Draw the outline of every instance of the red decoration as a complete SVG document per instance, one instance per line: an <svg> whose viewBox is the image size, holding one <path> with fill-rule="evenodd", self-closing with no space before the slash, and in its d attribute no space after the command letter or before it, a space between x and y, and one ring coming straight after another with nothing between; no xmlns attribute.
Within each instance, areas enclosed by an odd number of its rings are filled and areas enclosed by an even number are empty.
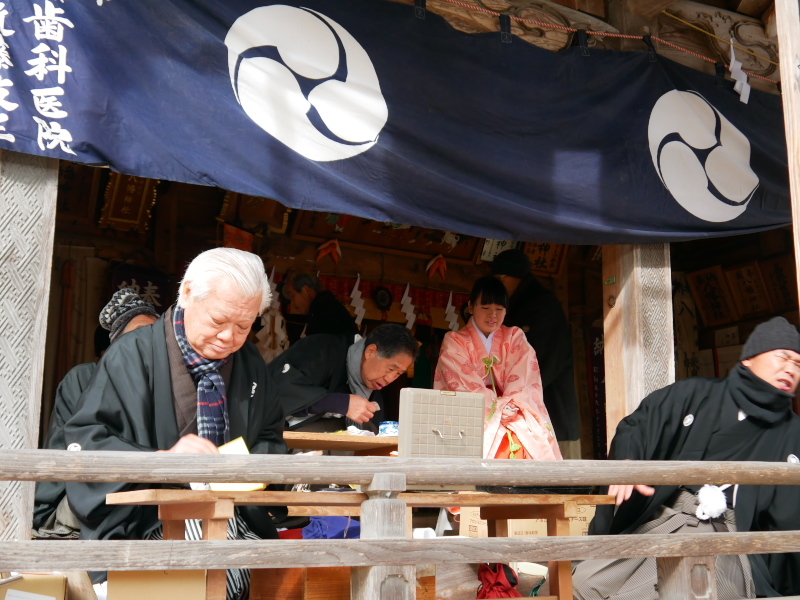
<svg viewBox="0 0 800 600"><path fill-rule="evenodd" d="M439 273L443 282L446 279L447 267L446 259L440 254L430 260L427 264L426 269L428 277L432 279L435 274Z"/></svg>
<svg viewBox="0 0 800 600"><path fill-rule="evenodd" d="M334 239L331 239L318 247L317 252L316 262L319 262L320 259L326 256L330 255L337 266L342 255L342 251L339 244L338 240Z"/></svg>

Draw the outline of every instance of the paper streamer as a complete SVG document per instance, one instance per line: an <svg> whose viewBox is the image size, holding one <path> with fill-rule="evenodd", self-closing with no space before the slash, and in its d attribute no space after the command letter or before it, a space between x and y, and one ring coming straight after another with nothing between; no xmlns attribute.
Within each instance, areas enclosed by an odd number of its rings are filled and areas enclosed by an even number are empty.
<svg viewBox="0 0 800 600"><path fill-rule="evenodd" d="M734 47L734 39L731 37L731 45L730 54L731 58L729 68L732 79L736 82L733 90L740 94L740 102L747 104L749 100L750 90L750 86L748 82L748 75L742 69L742 63L735 58Z"/></svg>
<svg viewBox="0 0 800 600"><path fill-rule="evenodd" d="M410 287L408 283L401 300L401 310L406 316L407 321L406 328L411 329L416 319L415 308L409 295Z"/></svg>
<svg viewBox="0 0 800 600"><path fill-rule="evenodd" d="M455 307L452 302L453 297L453 293L450 292L446 308L445 309L445 319L449 325L450 331L455 331L459 329L458 318Z"/></svg>
<svg viewBox="0 0 800 600"><path fill-rule="evenodd" d="M351 305L354 309L355 315L355 322L359 327L367 310L363 307L365 302L359 289L360 283L360 274L358 274L356 282L350 295L351 299Z"/></svg>
<svg viewBox="0 0 800 600"><path fill-rule="evenodd" d="M263 327L256 335L256 345L265 361L269 363L288 348L289 342L285 327L285 322L280 311L280 302L276 284L274 280L275 270L274 266L268 280L270 286L272 299L268 308L262 316L261 320Z"/></svg>

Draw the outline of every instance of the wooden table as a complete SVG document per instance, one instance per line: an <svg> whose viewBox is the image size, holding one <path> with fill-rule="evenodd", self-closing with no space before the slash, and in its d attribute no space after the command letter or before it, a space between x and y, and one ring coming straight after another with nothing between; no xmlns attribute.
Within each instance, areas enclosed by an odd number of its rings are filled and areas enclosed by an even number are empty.
<svg viewBox="0 0 800 600"><path fill-rule="evenodd" d="M481 504L480 515L487 523L489 537L508 537L508 519L547 519L547 536L570 536L570 518L579 516L578 507L582 505L613 505L616 497L608 495L552 495L542 494L537 502L522 501L495 505ZM559 600L573 600L572 567L571 561L550 561L549 566L550 595ZM537 495L519 495L524 498L531 498ZM511 493L510 497L517 496Z"/></svg>
<svg viewBox="0 0 800 600"><path fill-rule="evenodd" d="M353 451L355 456L389 456L390 452L398 449L398 437L361 436L348 434L285 431L283 435L289 449Z"/></svg>
<svg viewBox="0 0 800 600"><path fill-rule="evenodd" d="M234 517L234 506L256 505L269 506L282 506L301 508L308 514L348 515L358 516L362 502L368 499L367 494L356 492L296 492L274 491L236 492L199 491L187 489L150 489L108 494L106 502L111 505L158 505L159 517L163 522L164 539L185 539L185 519L202 519L203 539L222 540L227 539L227 520ZM488 521L489 536L507 537L509 519L548 519L548 535L569 535L569 519L577 514L577 506L614 504L614 496L588 495L511 494L470 493L466 494L407 492L398 495L410 508L421 507L481 507L481 518ZM571 563L567 561L550 562L550 588L559 600L572 600ZM209 570L207 577L207 600L225 600L226 570Z"/></svg>

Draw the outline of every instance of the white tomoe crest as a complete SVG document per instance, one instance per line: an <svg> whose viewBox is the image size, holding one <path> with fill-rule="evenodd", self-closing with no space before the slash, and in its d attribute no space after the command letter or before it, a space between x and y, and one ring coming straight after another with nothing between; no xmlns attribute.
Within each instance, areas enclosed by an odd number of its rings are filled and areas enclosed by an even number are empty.
<svg viewBox="0 0 800 600"><path fill-rule="evenodd" d="M727 222L737 217L745 211L759 184L759 178L750 166L750 144L747 138L711 104L697 93L674 90L662 95L652 109L648 129L649 145L654 166L662 182L676 201L694 216L709 222Z"/></svg>
<svg viewBox="0 0 800 600"><path fill-rule="evenodd" d="M259 127L302 156L315 161L330 161L351 158L373 147L388 118L388 111L373 64L363 47L340 25L324 15L309 9L278 5L255 8L238 18L228 32L224 42L229 50L229 70L234 93L245 112ZM268 56L242 55L254 49L269 49ZM313 111L327 132L322 132L309 116ZM314 86L305 94L298 79Z"/></svg>

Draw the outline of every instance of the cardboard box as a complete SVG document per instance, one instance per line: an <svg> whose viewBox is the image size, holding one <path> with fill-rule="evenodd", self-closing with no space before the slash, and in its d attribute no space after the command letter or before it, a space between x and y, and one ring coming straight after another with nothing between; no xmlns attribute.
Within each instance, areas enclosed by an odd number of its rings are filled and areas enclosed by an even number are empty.
<svg viewBox="0 0 800 600"><path fill-rule="evenodd" d="M488 536L486 520L480 520L480 508L465 507L461 509L459 524L459 535L476 538ZM509 537L547 537L547 521L543 519L527 519L525 520L509 520ZM570 535L575 536L588 535L588 527L595 514L595 506L579 505L578 510L579 516L570 519Z"/></svg>
<svg viewBox="0 0 800 600"><path fill-rule="evenodd" d="M108 600L144 600L148 599L191 600L205 600L206 592L206 570L169 570L167 571L109 571L108 576Z"/></svg>
<svg viewBox="0 0 800 600"><path fill-rule="evenodd" d="M23 573L21 578L7 583L0 583L0 600L65 600L67 581L65 576L60 574L29 574Z"/></svg>

